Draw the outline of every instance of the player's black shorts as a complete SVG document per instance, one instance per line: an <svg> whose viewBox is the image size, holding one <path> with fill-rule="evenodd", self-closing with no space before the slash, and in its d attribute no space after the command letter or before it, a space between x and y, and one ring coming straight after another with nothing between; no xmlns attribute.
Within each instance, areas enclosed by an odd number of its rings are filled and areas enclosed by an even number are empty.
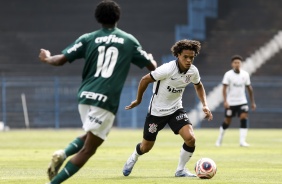
<svg viewBox="0 0 282 184"><path fill-rule="evenodd" d="M143 138L148 141L155 141L158 133L161 130L168 124L172 130L175 134L179 134L179 130L184 126L188 124L191 124L190 120L189 120L185 110L182 108L183 109L178 109L177 111L170 115L161 117L155 116L148 114L147 115L144 126L143 134Z"/></svg>
<svg viewBox="0 0 282 184"><path fill-rule="evenodd" d="M231 106L227 109L225 109L225 117L235 117L237 114L238 118L241 114L241 113L245 112L243 113L248 113L249 108L247 104L242 104L244 105Z"/></svg>

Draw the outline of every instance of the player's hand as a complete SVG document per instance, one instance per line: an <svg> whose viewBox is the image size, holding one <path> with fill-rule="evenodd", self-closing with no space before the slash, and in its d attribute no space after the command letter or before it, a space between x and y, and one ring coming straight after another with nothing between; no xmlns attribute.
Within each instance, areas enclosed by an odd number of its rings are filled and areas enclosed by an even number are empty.
<svg viewBox="0 0 282 184"><path fill-rule="evenodd" d="M230 106L229 105L227 102L224 102L224 107L225 109L229 109Z"/></svg>
<svg viewBox="0 0 282 184"><path fill-rule="evenodd" d="M136 101L138 100L133 100L135 101L132 101L130 105L126 106L125 109L128 110L133 108L139 105L141 102Z"/></svg>
<svg viewBox="0 0 282 184"><path fill-rule="evenodd" d="M49 50L41 49L40 48L39 58L42 62L46 62L46 58L50 57L51 55L50 51Z"/></svg>
<svg viewBox="0 0 282 184"><path fill-rule="evenodd" d="M213 118L213 116L210 110L207 106L203 106L203 109L202 107L204 114L205 112L206 117L205 115L205 119L208 119L206 120L211 121Z"/></svg>
<svg viewBox="0 0 282 184"><path fill-rule="evenodd" d="M251 107L254 112L256 109L256 104L254 103L252 103Z"/></svg>

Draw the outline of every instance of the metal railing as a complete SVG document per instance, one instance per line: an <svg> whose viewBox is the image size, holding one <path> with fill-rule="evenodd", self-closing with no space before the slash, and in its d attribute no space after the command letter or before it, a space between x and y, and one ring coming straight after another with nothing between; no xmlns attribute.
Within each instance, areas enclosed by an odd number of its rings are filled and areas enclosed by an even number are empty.
<svg viewBox="0 0 282 184"><path fill-rule="evenodd" d="M76 127L81 127L81 123L77 108L77 90L80 85L80 77L46 77L42 78L20 77L2 77L0 86L1 88L1 96L0 100L1 107L0 120L7 126L14 128L53 128ZM261 113L270 118L269 121L278 122L277 116L282 113L282 101L281 97L282 91L282 77L252 77L252 83L254 90L256 101L258 107L256 112L252 113L251 118L252 119L262 126L266 123L264 119L260 118ZM138 128L143 126L152 92L152 86L149 86L144 95L143 101L138 107L131 110L124 110L125 106L135 99L139 79L131 78L126 81L121 97L119 110L116 116L115 126L129 128ZM198 100L192 85L190 84L185 91L183 97L183 103L184 107L188 112L196 107ZM216 85L221 82L221 77L201 76L207 93ZM213 112L215 116L215 122L222 121L224 109L222 105ZM274 123L275 126L282 127L281 123ZM201 122L200 118L198 121Z"/></svg>

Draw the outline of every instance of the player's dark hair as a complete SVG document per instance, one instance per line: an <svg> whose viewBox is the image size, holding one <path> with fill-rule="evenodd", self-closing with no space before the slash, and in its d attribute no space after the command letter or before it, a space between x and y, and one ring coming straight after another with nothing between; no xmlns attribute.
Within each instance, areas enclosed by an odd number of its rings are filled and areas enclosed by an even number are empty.
<svg viewBox="0 0 282 184"><path fill-rule="evenodd" d="M194 40L190 40L184 39L185 40L181 40L177 42L173 45L171 49L172 53L175 57L178 57L178 54L181 54L183 50L191 50L195 52L195 56L197 56L199 54L201 47L201 45L199 41Z"/></svg>
<svg viewBox="0 0 282 184"><path fill-rule="evenodd" d="M233 55L231 58L231 62L232 62L237 59L241 61L243 61L243 58L239 55Z"/></svg>
<svg viewBox="0 0 282 184"><path fill-rule="evenodd" d="M120 17L121 12L120 10L120 6L115 2L111 0L103 0L96 6L95 15L96 20L100 23L106 25L115 25L118 21Z"/></svg>

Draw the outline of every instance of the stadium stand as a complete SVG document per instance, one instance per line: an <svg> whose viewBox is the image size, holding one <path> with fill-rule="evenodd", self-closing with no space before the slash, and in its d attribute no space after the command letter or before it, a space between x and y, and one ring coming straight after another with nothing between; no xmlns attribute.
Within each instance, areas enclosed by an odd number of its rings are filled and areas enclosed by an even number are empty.
<svg viewBox="0 0 282 184"><path fill-rule="evenodd" d="M218 5L218 19L208 19L207 23L209 28L207 31L207 39L203 43L202 52L199 56L197 65L203 75L212 75L216 74L223 75L225 71L229 69L230 57L235 54L239 54L246 58L247 57L273 37L282 27L279 19L282 18L282 14L279 10L282 5L282 1L277 0L265 1L250 0L246 1L242 0L233 0L229 1L219 0ZM273 71L270 69L262 71L260 70L253 75L274 75ZM271 60L269 65L279 61L276 57ZM279 76L279 73L274 74Z"/></svg>
<svg viewBox="0 0 282 184"><path fill-rule="evenodd" d="M58 53L81 34L100 28L93 18L94 1L88 0L81 1L65 0L51 2L43 0L9 0L1 3L0 10L0 49L1 95L1 112L0 119L5 120L10 127L24 128L24 121L20 96L24 92L27 98L31 128L48 127L81 127L77 111L76 96L76 90L79 85L80 77L80 72L83 66L83 61L60 68L45 65L38 61L38 52L41 47L49 49L54 53ZM224 72L230 68L230 56L237 53L247 58L282 29L281 23L282 13L280 9L282 1L278 0L227 0L218 0L218 11L217 18L206 18L206 40L201 40L203 45L201 53L196 59L196 64L200 71L207 92L220 83ZM189 1L177 0L171 1L153 0L136 1L118 0L122 8L123 12L119 27L133 34L139 39L145 50L153 53L156 60L160 61L163 55L169 55L171 46L175 41L175 31L176 25L187 25L187 9ZM282 127L278 115L282 113L280 94L282 86L280 69L282 56L281 51L254 73L252 77L258 107L258 111L251 114L251 126L260 128L271 127ZM147 72L132 65L129 78L124 89L121 103L120 112L117 117L116 125L123 127L142 127L150 95L150 89L146 95L146 99L138 111L124 112L123 107L133 98L139 78ZM192 87L185 90L183 102L186 109L192 110L197 101ZM201 127L218 127L223 117L223 108L219 107L214 111L215 120L211 123L202 123ZM235 122L232 126L238 126Z"/></svg>

